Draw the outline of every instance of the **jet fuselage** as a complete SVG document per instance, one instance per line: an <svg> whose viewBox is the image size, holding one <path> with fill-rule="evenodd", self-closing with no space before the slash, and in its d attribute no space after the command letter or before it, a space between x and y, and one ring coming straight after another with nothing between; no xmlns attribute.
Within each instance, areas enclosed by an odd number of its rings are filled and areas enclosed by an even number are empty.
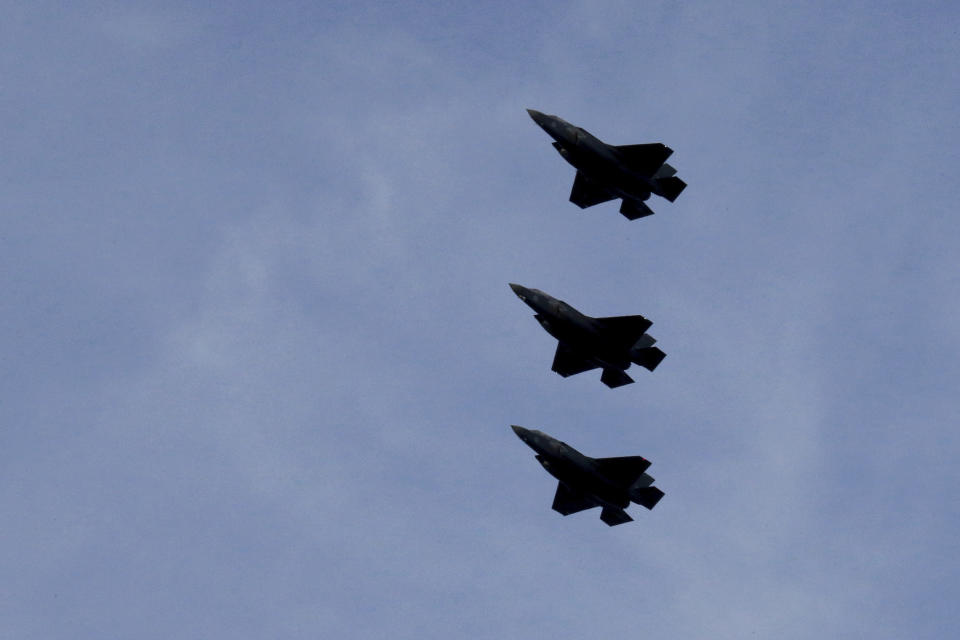
<svg viewBox="0 0 960 640"><path fill-rule="evenodd" d="M598 469L594 459L584 455L568 445L538 430L528 429L513 425L513 430L528 446L536 452L536 458L544 468L549 473L560 482L580 493L587 494L596 499L598 505L620 509L627 507L631 503L629 488L616 483L603 475Z"/></svg>
<svg viewBox="0 0 960 640"><path fill-rule="evenodd" d="M596 319L583 314L568 304L541 291L515 284L509 284L516 295L536 312L535 318L548 333L562 343L569 345L577 351L592 358L602 367L611 367L622 370L630 367L631 361L630 349L633 345L614 344L606 338L605 333ZM651 346L655 341L645 333L638 342L642 346Z"/></svg>
<svg viewBox="0 0 960 640"><path fill-rule="evenodd" d="M648 177L630 170L628 165L613 146L605 143L585 130L555 116L528 109L529 113L535 122L555 140L554 146L558 152L568 163L590 177L593 181L603 185L619 197L644 201L648 199L651 193L659 193L656 184Z"/></svg>

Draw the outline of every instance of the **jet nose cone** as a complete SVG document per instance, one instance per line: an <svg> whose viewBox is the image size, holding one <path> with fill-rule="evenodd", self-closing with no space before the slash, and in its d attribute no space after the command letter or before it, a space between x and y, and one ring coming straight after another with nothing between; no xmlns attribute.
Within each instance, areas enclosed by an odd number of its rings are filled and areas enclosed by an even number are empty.
<svg viewBox="0 0 960 640"><path fill-rule="evenodd" d="M530 116L538 125L543 126L544 122L547 120L547 116L543 113L533 109L527 109L526 111Z"/></svg>
<svg viewBox="0 0 960 640"><path fill-rule="evenodd" d="M523 439L528 432L528 430L522 427L515 425L510 425L516 435L522 439Z"/></svg>
<svg viewBox="0 0 960 640"><path fill-rule="evenodd" d="M513 283L508 284L512 290L521 300L526 300L529 294L529 290L521 285Z"/></svg>

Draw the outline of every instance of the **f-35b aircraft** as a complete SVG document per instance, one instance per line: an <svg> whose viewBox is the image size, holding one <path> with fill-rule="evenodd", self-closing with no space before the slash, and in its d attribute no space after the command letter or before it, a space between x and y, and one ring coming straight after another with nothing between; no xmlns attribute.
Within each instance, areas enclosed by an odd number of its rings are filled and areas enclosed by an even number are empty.
<svg viewBox="0 0 960 640"><path fill-rule="evenodd" d="M653 372L667 354L652 345L657 341L645 332L653 323L641 315L598 318L592 318L581 313L566 303L536 289L527 288L517 284L509 284L516 295L536 312L535 317L549 334L559 341L551 370L565 377L597 368L604 369L600 380L609 387L614 388L635 382L625 371L633 362Z"/></svg>
<svg viewBox="0 0 960 640"><path fill-rule="evenodd" d="M575 126L556 116L528 109L531 118L554 139L553 145L564 159L578 169L569 200L583 209L613 199L622 198L620 213L631 221L654 213L645 203L652 193L673 202L688 185L675 175L677 171L664 161L674 152L661 143L615 146L606 144L582 128Z"/></svg>
<svg viewBox="0 0 960 640"><path fill-rule="evenodd" d="M641 456L605 458L591 458L582 454L568 445L542 432L513 425L514 433L537 453L536 458L550 474L559 480L552 508L564 516L598 506L602 507L601 520L611 527L633 520L624 510L632 501L651 510L665 494L659 489L652 486L654 479L645 472L651 463Z"/></svg>

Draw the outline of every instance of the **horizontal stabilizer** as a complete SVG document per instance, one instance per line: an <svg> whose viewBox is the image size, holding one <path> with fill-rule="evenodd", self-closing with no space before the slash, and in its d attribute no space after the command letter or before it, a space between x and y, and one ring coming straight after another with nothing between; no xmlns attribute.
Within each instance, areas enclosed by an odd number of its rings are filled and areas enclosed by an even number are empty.
<svg viewBox="0 0 960 640"><path fill-rule="evenodd" d="M652 176L660 168L673 152L670 148L660 143L652 143L648 144L626 145L614 147L617 152L628 167L634 171L648 177Z"/></svg>
<svg viewBox="0 0 960 640"><path fill-rule="evenodd" d="M659 194L671 202L673 202L687 186L685 182L679 178L672 176L673 177L661 178L656 179L656 184L659 190Z"/></svg>
<svg viewBox="0 0 960 640"><path fill-rule="evenodd" d="M666 353L656 347L649 347L647 348L633 349L631 352L631 358L633 362L653 372L661 361L666 357Z"/></svg>
<svg viewBox="0 0 960 640"><path fill-rule="evenodd" d="M655 214L645 203L638 201L624 198L622 202L619 212L628 219L633 220Z"/></svg>
<svg viewBox="0 0 960 640"><path fill-rule="evenodd" d="M616 509L608 507L604 507L601 514L601 520L611 527L625 523L634 520L623 509Z"/></svg>
<svg viewBox="0 0 960 640"><path fill-rule="evenodd" d="M632 491L631 497L635 503L642 505L651 511L665 494L658 488L651 486Z"/></svg>
<svg viewBox="0 0 960 640"><path fill-rule="evenodd" d="M605 368L602 373L601 380L605 385L611 388L615 388L633 383L634 381L631 377L621 370L610 368Z"/></svg>

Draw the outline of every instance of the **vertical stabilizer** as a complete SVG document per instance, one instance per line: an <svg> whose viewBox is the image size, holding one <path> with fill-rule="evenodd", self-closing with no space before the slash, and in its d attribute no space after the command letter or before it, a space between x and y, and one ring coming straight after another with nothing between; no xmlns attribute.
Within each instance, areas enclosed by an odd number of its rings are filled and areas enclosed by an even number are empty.
<svg viewBox="0 0 960 640"><path fill-rule="evenodd" d="M601 514L601 520L611 527L628 522L634 519L622 509L617 509L609 507L604 507Z"/></svg>
<svg viewBox="0 0 960 640"><path fill-rule="evenodd" d="M658 178L655 182L662 196L671 202L673 202L687 186L685 182L674 176L664 178Z"/></svg>

